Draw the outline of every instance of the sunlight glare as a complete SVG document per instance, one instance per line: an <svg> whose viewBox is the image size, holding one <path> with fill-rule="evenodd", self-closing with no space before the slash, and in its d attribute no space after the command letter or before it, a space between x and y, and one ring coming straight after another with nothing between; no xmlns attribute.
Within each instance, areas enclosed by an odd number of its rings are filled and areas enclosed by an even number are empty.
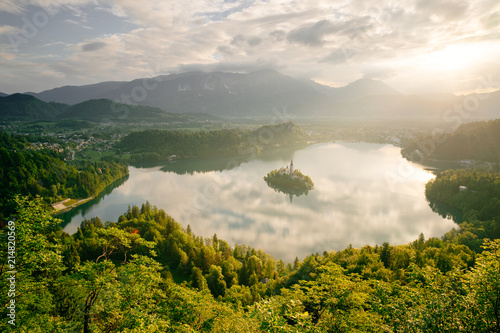
<svg viewBox="0 0 500 333"><path fill-rule="evenodd" d="M423 66L430 69L434 69L442 71L455 70L465 70L475 66L482 62L486 55L490 53L491 49L490 45L480 44L458 44L454 45L450 45L440 50L434 52L430 52L421 57L420 61Z"/></svg>

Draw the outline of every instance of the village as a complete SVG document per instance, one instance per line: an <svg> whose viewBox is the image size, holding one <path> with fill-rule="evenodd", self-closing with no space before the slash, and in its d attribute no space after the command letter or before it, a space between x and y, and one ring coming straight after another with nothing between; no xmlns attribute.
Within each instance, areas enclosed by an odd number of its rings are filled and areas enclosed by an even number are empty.
<svg viewBox="0 0 500 333"><path fill-rule="evenodd" d="M68 161L74 160L78 153L81 157L86 158L90 151L94 151L102 157L102 152L108 152L112 150L114 145L122 136L121 134L114 134L108 139L101 138L80 134L73 134L69 135L61 134L56 135L42 135L41 137L45 139L29 143L25 149L38 150L51 150L58 153L64 153L66 154L64 159Z"/></svg>

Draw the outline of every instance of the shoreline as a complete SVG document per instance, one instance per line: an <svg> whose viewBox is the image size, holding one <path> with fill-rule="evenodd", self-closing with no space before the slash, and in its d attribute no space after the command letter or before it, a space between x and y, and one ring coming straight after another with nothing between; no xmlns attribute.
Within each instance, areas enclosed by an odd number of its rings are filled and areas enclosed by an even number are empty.
<svg viewBox="0 0 500 333"><path fill-rule="evenodd" d="M81 199L75 199L67 198L61 201L51 204L51 207L55 210L50 213L55 216L62 213L69 211L74 208L91 200L96 196L92 196L87 198ZM77 200L77 201L70 204L71 205L66 205L65 203L73 200Z"/></svg>

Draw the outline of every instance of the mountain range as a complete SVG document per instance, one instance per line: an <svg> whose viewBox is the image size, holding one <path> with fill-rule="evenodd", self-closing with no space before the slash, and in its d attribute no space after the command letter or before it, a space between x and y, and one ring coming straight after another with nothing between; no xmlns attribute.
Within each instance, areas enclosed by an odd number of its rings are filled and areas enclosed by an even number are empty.
<svg viewBox="0 0 500 333"><path fill-rule="evenodd" d="M31 95L17 93L0 98L0 120L9 121L33 121L46 120L50 121L70 119L75 120L82 120L94 122L176 122L181 122L201 120L216 120L217 118L209 114L191 113L187 114L169 113L161 109L146 106L128 105L114 102L107 99L94 99L86 101L73 105L54 102L45 102Z"/></svg>
<svg viewBox="0 0 500 333"><path fill-rule="evenodd" d="M344 87L333 88L311 81L298 80L272 70L262 70L246 74L217 72L191 72L138 79L131 81L112 81L80 86L65 86L37 93L25 93L47 103L54 102L74 105L91 100L102 99L112 100L116 103L156 108L171 113L206 113L223 117L276 117L276 111L281 112L286 109L288 115L300 117L377 118L381 119L420 118L441 119L457 117L464 117L474 119L485 119L500 118L500 91L478 96L457 96L449 94L411 95L404 95L381 81L365 78L356 81ZM473 110L459 111L468 105L473 105ZM481 100L478 105L469 104ZM87 112L80 107L78 112Z"/></svg>

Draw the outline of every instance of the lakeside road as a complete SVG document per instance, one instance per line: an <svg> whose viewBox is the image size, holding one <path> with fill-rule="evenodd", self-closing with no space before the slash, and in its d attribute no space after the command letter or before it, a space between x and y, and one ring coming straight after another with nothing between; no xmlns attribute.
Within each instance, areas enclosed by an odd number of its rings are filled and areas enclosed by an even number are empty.
<svg viewBox="0 0 500 333"><path fill-rule="evenodd" d="M54 209L53 214L57 214L68 211L80 205L93 199L95 197L93 196L87 198L78 200L74 199L68 198L62 201L54 203L51 205Z"/></svg>

